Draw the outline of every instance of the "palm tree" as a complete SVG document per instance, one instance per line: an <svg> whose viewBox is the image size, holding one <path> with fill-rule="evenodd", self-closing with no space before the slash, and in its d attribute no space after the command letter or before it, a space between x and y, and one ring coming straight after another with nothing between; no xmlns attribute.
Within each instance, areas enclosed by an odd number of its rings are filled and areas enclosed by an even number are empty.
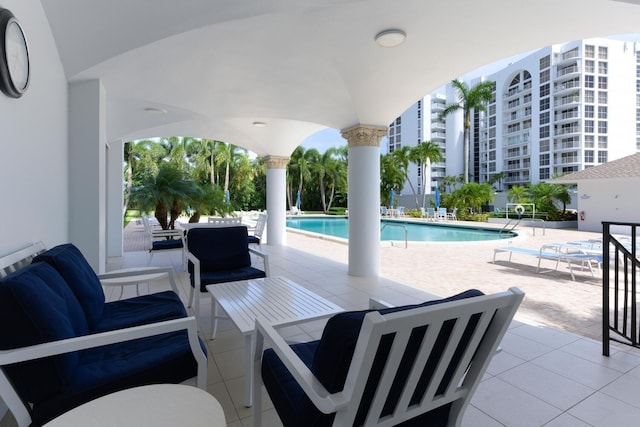
<svg viewBox="0 0 640 427"><path fill-rule="evenodd" d="M386 201L388 206L390 195L391 190L401 190L405 179L404 174L391 154L380 155L380 188L381 194L380 196L382 201Z"/></svg>
<svg viewBox="0 0 640 427"><path fill-rule="evenodd" d="M297 191L302 194L304 182L306 180L311 179L311 166L319 157L319 152L315 149L305 150L303 146L298 146L291 155L291 158L287 167L287 198L290 206L294 206L293 192L293 188L296 182L297 184Z"/></svg>
<svg viewBox="0 0 640 427"><path fill-rule="evenodd" d="M496 183L498 183L498 190L502 190L502 186L501 181L505 178L506 174L504 171L493 174L489 180L488 183L492 185Z"/></svg>
<svg viewBox="0 0 640 427"><path fill-rule="evenodd" d="M467 183L452 193L448 199L448 205L470 207L477 212L481 211L482 206L493 202L494 196L494 191L490 184L484 183L481 184L477 183Z"/></svg>
<svg viewBox="0 0 640 427"><path fill-rule="evenodd" d="M422 193L423 197L422 206L425 209L427 184L427 175L426 171L431 163L442 161L443 157L440 147L438 144L432 141L424 141L411 149L410 158L412 161L416 162L421 169L422 173L421 175L422 179Z"/></svg>
<svg viewBox="0 0 640 427"><path fill-rule="evenodd" d="M415 200L416 208L419 206L418 201L417 194L414 186L409 176L409 164L412 159L411 155L413 150L407 146L402 146L391 153L392 158L396 161L399 168L402 172L405 178L405 182L408 182Z"/></svg>
<svg viewBox="0 0 640 427"><path fill-rule="evenodd" d="M331 206L336 190L336 184L340 179L340 175L343 170L339 166L340 162L335 157L337 150L336 148L330 148L321 155L319 156L318 161L312 164L311 168L318 180L318 185L320 192L320 196L323 212L327 213ZM327 202L327 189L330 191L329 199Z"/></svg>
<svg viewBox="0 0 640 427"><path fill-rule="evenodd" d="M455 187L458 182L456 177L454 176L445 176L442 181L442 186L443 186L447 193L451 193L455 188Z"/></svg>
<svg viewBox="0 0 640 427"><path fill-rule="evenodd" d="M216 159L217 147L223 143L219 141L208 139L191 139L186 146L186 151L187 157L194 167L194 177L199 180L205 179L212 185L216 184L215 176L216 166Z"/></svg>
<svg viewBox="0 0 640 427"><path fill-rule="evenodd" d="M494 82L487 81L479 83L471 88L465 83L455 79L451 83L458 93L458 102L447 106L442 113L443 118L456 111L462 110L464 115L463 149L464 171L464 183L469 183L470 138L471 114L471 110L482 111L486 111L485 104L491 100L493 95L493 91L495 86Z"/></svg>
<svg viewBox="0 0 640 427"><path fill-rule="evenodd" d="M194 192L195 186L194 182L185 178L184 173L173 165L168 163L160 165L157 175L147 174L141 181L140 186L134 188L132 192L132 197L137 203L140 208L147 211L154 209L156 218L163 229L167 229L174 228L174 223L177 218L185 206L186 202L191 198ZM170 218L166 217L169 212L171 214Z"/></svg>
<svg viewBox="0 0 640 427"><path fill-rule="evenodd" d="M521 186L514 186L508 190L507 194L507 198L510 202L515 203L521 203L526 201L528 192L526 188Z"/></svg>

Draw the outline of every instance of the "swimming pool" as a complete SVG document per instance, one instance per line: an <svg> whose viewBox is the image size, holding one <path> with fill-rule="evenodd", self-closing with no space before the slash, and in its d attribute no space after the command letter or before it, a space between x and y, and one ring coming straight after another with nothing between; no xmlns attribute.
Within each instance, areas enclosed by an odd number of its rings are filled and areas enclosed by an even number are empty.
<svg viewBox="0 0 640 427"><path fill-rule="evenodd" d="M405 241L405 227L406 227L409 241L415 241L450 242L454 241L461 242L495 240L513 238L517 234L510 232L499 233L499 230L477 227L456 226L449 224L381 220L381 241ZM286 221L286 227L315 233L348 239L348 219L344 217L289 217Z"/></svg>

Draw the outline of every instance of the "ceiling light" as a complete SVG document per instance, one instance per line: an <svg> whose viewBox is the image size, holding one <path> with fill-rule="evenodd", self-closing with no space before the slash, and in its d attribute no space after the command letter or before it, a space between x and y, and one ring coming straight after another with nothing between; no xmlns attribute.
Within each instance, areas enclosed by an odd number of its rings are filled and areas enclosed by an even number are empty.
<svg viewBox="0 0 640 427"><path fill-rule="evenodd" d="M168 112L166 109L153 107L148 107L143 110L151 114L167 114Z"/></svg>
<svg viewBox="0 0 640 427"><path fill-rule="evenodd" d="M254 121L256 122L253 122L253 126L258 127L266 127L267 125L267 123L258 121Z"/></svg>
<svg viewBox="0 0 640 427"><path fill-rule="evenodd" d="M403 43L406 39L406 34L404 31L397 29L388 29L390 30L385 30L379 33L375 36L375 40L378 45L382 47L395 47Z"/></svg>

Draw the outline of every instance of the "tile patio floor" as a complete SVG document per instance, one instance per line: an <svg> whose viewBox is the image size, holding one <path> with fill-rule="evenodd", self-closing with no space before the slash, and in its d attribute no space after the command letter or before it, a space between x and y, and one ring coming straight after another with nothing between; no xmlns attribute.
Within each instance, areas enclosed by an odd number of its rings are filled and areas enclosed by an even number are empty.
<svg viewBox="0 0 640 427"><path fill-rule="evenodd" d="M287 232L287 247L263 246L269 254L272 274L285 276L347 309L365 309L369 297L381 298L394 304L406 304L451 294L473 287L489 294L516 285L526 292L526 297L502 344L503 351L495 356L464 417L463 426L639 426L640 420L640 351L622 346L612 348L612 357L601 357L600 328L600 275L593 279L588 272L578 272L574 283L567 270L535 273L535 257L514 254L512 263L501 261L493 263L493 249L508 242L409 244L409 248L385 245L381 250L381 273L379 278L371 279L348 276L347 271L347 245ZM223 323L216 341L206 340L209 352L208 391L221 401L229 427L251 426L252 412L243 406L243 339L229 322ZM530 228L523 228L512 244L537 249L545 242L592 238L598 234L563 230L536 230L535 237ZM188 275L181 270L181 255L177 251L155 254L153 266L173 265L177 273L183 300L188 296ZM319 339L324 323L318 321L284 329L283 334L291 340ZM146 252L134 251L108 262L108 270L146 265ZM281 426L276 414L268 400L264 405L264 427ZM169 284L161 282L150 283L151 290L167 289ZM202 299L202 312L209 314L209 299ZM128 229L129 238L139 238L135 230ZM204 323L203 333L210 333L209 321ZM507 260L507 254L498 254L499 260ZM134 295L134 289L126 289L125 294Z"/></svg>

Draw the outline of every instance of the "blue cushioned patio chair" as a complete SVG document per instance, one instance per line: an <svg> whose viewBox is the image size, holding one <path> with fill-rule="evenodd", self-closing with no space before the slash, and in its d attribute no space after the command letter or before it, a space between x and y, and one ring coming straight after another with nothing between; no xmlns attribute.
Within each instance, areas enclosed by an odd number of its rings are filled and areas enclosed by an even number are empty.
<svg viewBox="0 0 640 427"><path fill-rule="evenodd" d="M330 318L319 341L288 345L273 327L257 318L254 369L262 375L254 375L254 427L261 426L261 392L263 383L284 427L305 426L459 426L464 411L483 376L524 295L518 288L512 288L506 292L486 296L474 289L443 300L416 305L375 310L341 313ZM270 348L262 352L265 341Z"/></svg>
<svg viewBox="0 0 640 427"><path fill-rule="evenodd" d="M63 413L96 398L125 388L154 383L179 383L196 376L198 388L206 389L206 361L205 348L198 338L196 318L189 317L181 300L173 290L107 303L98 277L79 250L72 244L60 245L45 251L41 242L0 258L0 338L0 396L10 409L20 427L41 425Z"/></svg>
<svg viewBox="0 0 640 427"><path fill-rule="evenodd" d="M267 277L269 274L268 255L248 246L248 234L246 226L236 226L234 227L198 227L189 230L187 234L187 248L186 252L191 289L189 299L189 307L193 307L196 317L200 322L200 295L209 296L206 285ZM263 270L252 266L252 254L262 259ZM213 338L215 334L216 318L221 317L216 313L212 313Z"/></svg>
<svg viewBox="0 0 640 427"><path fill-rule="evenodd" d="M182 251L184 246L183 237L183 231L178 229L169 230L155 229L151 223L149 217L143 215L142 220L144 227L149 239L149 256L147 265L151 264L153 258L154 252L158 251L178 249ZM184 263L184 253L183 255L183 265Z"/></svg>
<svg viewBox="0 0 640 427"><path fill-rule="evenodd" d="M261 247L261 243L262 235L266 226L267 217L267 213L260 213L257 219L255 227L249 230L253 232L248 236L248 240L249 244L255 244Z"/></svg>

